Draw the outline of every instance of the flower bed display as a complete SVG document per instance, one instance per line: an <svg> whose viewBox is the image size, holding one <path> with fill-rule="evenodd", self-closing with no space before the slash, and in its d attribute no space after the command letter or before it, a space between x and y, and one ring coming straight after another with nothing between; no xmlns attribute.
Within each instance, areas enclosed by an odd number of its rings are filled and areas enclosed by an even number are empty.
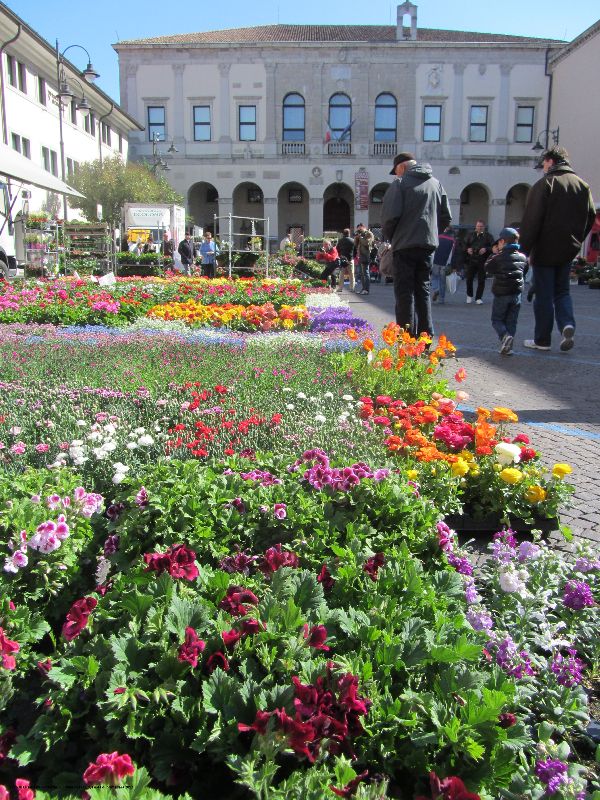
<svg viewBox="0 0 600 800"><path fill-rule="evenodd" d="M510 520L513 515L554 514L567 495L568 464L544 472L537 452L517 429L510 409L480 409L473 420L460 413L442 372L455 350L443 337L435 348L386 326L381 347L355 324L346 338L355 350L328 355L323 344L348 315L339 310L320 314L333 321L317 339L219 333L215 344L176 332L76 332L13 324L0 338L0 549L0 798L4 785L24 798L125 798L200 797L322 800L326 797L537 800L594 798L593 746L584 733L589 717L584 681L592 681L600 653L597 608L599 558L581 546L565 556L536 541L523 543L506 527L495 534L487 562L480 567L443 519L476 502ZM212 308L193 302L194 314ZM466 376L452 364L458 383Z"/></svg>

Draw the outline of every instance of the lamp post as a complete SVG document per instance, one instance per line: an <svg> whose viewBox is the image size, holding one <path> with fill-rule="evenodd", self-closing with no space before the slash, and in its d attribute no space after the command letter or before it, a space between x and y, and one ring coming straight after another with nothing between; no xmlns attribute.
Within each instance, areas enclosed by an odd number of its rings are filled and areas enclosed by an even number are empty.
<svg viewBox="0 0 600 800"><path fill-rule="evenodd" d="M547 129L539 132L535 143L532 148L533 151L538 152L543 150L548 149L549 143L549 137L552 136L553 145L559 145L559 127L553 130ZM545 133L545 147L541 144L540 140Z"/></svg>
<svg viewBox="0 0 600 800"><path fill-rule="evenodd" d="M169 171L171 168L168 163L163 157L164 154L158 149L158 143L161 142L159 133L155 132L152 137L152 164L149 166L156 178L158 170ZM167 151L167 154L173 154L179 152L175 146L173 140Z"/></svg>
<svg viewBox="0 0 600 800"><path fill-rule="evenodd" d="M88 60L86 68L81 74L86 82L92 84L99 76L91 62L90 56L86 48L77 44L70 45L61 52L58 40L56 40L56 73L58 93L59 135L59 141L62 181L66 183L65 156L63 126L63 103L67 104L73 99L74 95L69 86L64 66L64 56L69 49L76 48L82 49L86 53ZM82 89L82 97L76 108L86 115L91 111L83 89L78 80L74 79ZM63 194L63 220L67 218L67 196Z"/></svg>

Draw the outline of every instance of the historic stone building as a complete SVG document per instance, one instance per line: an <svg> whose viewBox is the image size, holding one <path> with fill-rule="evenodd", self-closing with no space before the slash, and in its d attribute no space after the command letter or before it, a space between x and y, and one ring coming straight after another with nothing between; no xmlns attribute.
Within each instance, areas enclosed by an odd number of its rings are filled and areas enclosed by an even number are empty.
<svg viewBox="0 0 600 800"><path fill-rule="evenodd" d="M533 146L547 119L549 88L547 58L564 43L525 37L418 28L417 7L408 1L397 7L398 25L276 25L165 36L117 43L122 105L131 116L145 123L145 131L130 133L130 158L152 160L153 136L175 149L168 178L186 198L188 210L198 225L213 229L214 215L269 218L271 239L277 242L290 227L315 235L363 222L376 228L380 219L381 200L388 183L393 154L407 149L431 164L450 196L454 223L469 225L482 216L494 233L507 223L519 223L528 187L537 179Z"/></svg>

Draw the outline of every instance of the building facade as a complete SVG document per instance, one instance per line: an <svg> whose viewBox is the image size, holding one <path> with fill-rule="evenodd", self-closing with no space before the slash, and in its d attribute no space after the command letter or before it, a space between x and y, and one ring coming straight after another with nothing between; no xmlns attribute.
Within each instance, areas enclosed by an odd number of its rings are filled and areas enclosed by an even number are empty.
<svg viewBox="0 0 600 800"><path fill-rule="evenodd" d="M61 57L63 77L73 96L63 98L61 135L59 115L59 94L56 49L4 4L0 2L0 120L3 142L67 184L81 163L119 154L127 160L129 136L133 130L141 131L141 126L96 86L87 82L78 68L70 61ZM45 210L62 218L66 206L61 196L32 186L29 210ZM17 223L17 259L23 259L21 226ZM81 211L67 208L67 218L81 218ZM79 62L86 57L74 50ZM0 162L0 181L3 166Z"/></svg>
<svg viewBox="0 0 600 800"><path fill-rule="evenodd" d="M214 216L269 218L271 239L276 242L292 227L312 236L363 222L376 229L394 153L406 149L430 164L448 192L455 224L471 225L481 216L495 233L507 223L518 224L529 186L536 180L534 144L540 130L547 127L549 80L546 70L547 56L562 43L538 39L418 28L416 6L407 2L398 7L397 26L339 25L278 25L186 34L123 42L114 46L119 56L121 101L128 114L145 123L145 131L130 133L130 158L149 159L153 135L175 147L168 181L187 198L188 211L198 225L214 230Z"/></svg>
<svg viewBox="0 0 600 800"><path fill-rule="evenodd" d="M600 205L600 159L596 150L598 133L600 129L600 103L598 99L598 77L600 73L600 19L549 59L549 71L552 77L552 96L549 129L559 134L559 140L568 150L574 169L590 184L595 202Z"/></svg>

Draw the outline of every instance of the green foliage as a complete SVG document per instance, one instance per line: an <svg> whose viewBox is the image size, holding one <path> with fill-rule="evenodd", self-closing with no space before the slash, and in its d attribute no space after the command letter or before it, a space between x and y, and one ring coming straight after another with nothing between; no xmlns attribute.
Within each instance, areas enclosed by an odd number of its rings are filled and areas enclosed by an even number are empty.
<svg viewBox="0 0 600 800"><path fill-rule="evenodd" d="M164 177L157 178L146 164L131 162L124 163L120 156L83 163L72 179L72 185L83 194L84 198L75 198L69 201L72 207L81 208L88 221L97 221L97 204L102 205L102 217L114 227L119 225L123 206L127 202L156 203L182 203L184 199L173 190Z"/></svg>

